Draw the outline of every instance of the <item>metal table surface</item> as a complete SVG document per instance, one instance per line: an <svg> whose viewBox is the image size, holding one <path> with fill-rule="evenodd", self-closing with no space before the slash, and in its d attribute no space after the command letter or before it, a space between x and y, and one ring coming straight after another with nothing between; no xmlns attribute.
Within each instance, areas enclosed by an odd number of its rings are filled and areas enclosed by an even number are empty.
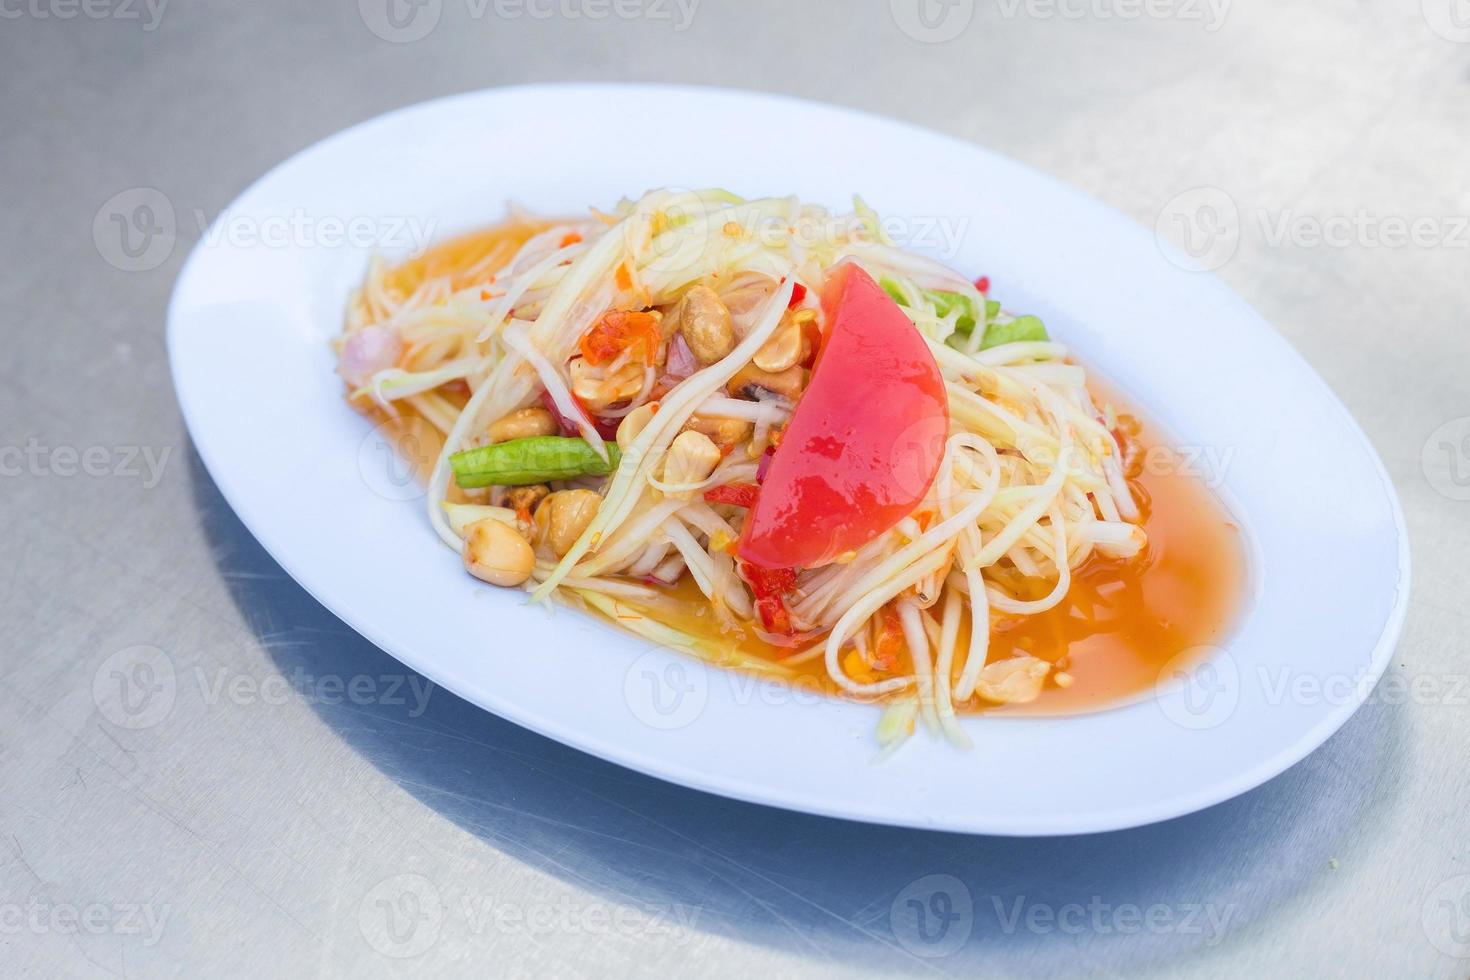
<svg viewBox="0 0 1470 980"><path fill-rule="evenodd" d="M1470 231L1470 27L1457 0L1332 4L1292 0L951 0L797 3L678 0L450 0L284 3L5 0L0 5L0 156L5 168L0 487L6 567L0 578L0 961L7 976L412 975L771 977L862 974L1464 977L1470 970L1470 686L1464 657L1470 535ZM1254 792L1196 815L1133 831L1068 839L1010 840L888 830L766 810L664 785L569 750L432 690L334 618L282 573L226 506L190 446L171 391L163 340L164 307L182 259L204 226L252 179L289 154L355 121L439 94L525 80L652 79L777 90L895 115L981 142L1086 190L1149 226L1181 225L1228 283L1279 327L1346 401L1382 455L1402 496L1414 545L1415 587L1406 630L1387 679L1346 727L1310 758ZM140 187L163 195L174 215L138 210Z"/></svg>

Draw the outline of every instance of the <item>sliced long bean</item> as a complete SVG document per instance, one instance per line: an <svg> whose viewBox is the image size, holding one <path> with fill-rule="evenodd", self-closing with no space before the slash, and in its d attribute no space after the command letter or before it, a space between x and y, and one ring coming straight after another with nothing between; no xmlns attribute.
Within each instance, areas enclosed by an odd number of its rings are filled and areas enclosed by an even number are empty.
<svg viewBox="0 0 1470 980"><path fill-rule="evenodd" d="M590 475L608 475L617 468L621 456L615 443L605 443L609 458L605 462L583 439L557 436L536 436L497 443L453 454L449 459L458 485L463 488L476 488L494 485L520 486L544 483Z"/></svg>

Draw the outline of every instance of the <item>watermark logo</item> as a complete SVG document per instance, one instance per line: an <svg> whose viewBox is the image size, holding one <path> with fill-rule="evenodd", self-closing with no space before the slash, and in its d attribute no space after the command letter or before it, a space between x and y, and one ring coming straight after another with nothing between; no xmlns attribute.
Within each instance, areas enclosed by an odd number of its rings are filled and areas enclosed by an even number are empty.
<svg viewBox="0 0 1470 980"><path fill-rule="evenodd" d="M890 14L897 27L907 36L922 43L941 43L952 40L965 31L973 19L975 10L975 0L889 0Z"/></svg>
<svg viewBox="0 0 1470 980"><path fill-rule="evenodd" d="M1423 902L1421 921L1426 937L1437 950L1448 956L1459 959L1470 959L1470 873L1450 878L1440 883Z"/></svg>
<svg viewBox="0 0 1470 980"><path fill-rule="evenodd" d="M1377 214L1362 208L1349 212L1303 213L1291 208L1279 209L1256 208L1250 232L1266 247L1274 249L1289 247L1301 249L1449 249L1470 250L1470 216L1449 214L1433 215ZM1155 234L1162 252L1173 263L1189 270L1215 270L1232 260L1247 229L1240 207L1231 195L1219 188L1201 186L1172 197L1156 217Z"/></svg>
<svg viewBox="0 0 1470 980"><path fill-rule="evenodd" d="M168 260L173 251L177 238L176 216L172 202L159 189L138 187L122 191L107 200L97 211L92 226L93 242L99 254L107 263L124 272L141 272L156 268Z"/></svg>
<svg viewBox="0 0 1470 980"><path fill-rule="evenodd" d="M1424 19L1434 33L1447 40L1457 43L1470 43L1470 0L1421 0L1421 7Z"/></svg>
<svg viewBox="0 0 1470 980"><path fill-rule="evenodd" d="M567 893L550 902L507 902L502 895L444 893L423 875L408 873L392 876L374 886L361 900L358 911L358 928L371 947L382 955L397 959L411 959L432 949L451 922L457 937L495 940L505 935L552 941L562 937L620 937L658 940L665 945L682 946L692 940L701 909L680 904L638 906L579 901Z"/></svg>
<svg viewBox="0 0 1470 980"><path fill-rule="evenodd" d="M412 958L423 954L437 942L445 917L445 908L438 889L431 881L422 875L407 873L393 876L378 883L364 896L359 905L358 922L361 933L375 951L392 958Z"/></svg>
<svg viewBox="0 0 1470 980"><path fill-rule="evenodd" d="M389 501L403 502L422 498L426 492L423 480L431 470L442 444L437 430L425 420L416 416L404 416L390 419L374 427L358 446L357 459L359 473L365 483L375 494Z"/></svg>
<svg viewBox="0 0 1470 980"><path fill-rule="evenodd" d="M1470 500L1470 415L1450 420L1437 428L1424 443L1421 456L1422 470L1431 487L1446 498L1459 501Z"/></svg>
<svg viewBox="0 0 1470 980"><path fill-rule="evenodd" d="M1185 477L1199 482L1211 489L1217 489L1225 483L1236 456L1236 447L1232 445L1212 445L1190 444L1168 445L1150 445L1139 454L1137 464L1142 473L1160 477ZM1049 446L1027 441L1021 447L1027 459L1048 468L1059 467L1072 476L1084 478L1096 472L1095 455L1084 445L1063 447Z"/></svg>
<svg viewBox="0 0 1470 980"><path fill-rule="evenodd" d="M162 722L172 710L177 694L177 680L172 660L161 650L153 646L139 645L120 650L105 659L94 673L92 689L94 703L104 718L120 728L137 730L150 728Z"/></svg>
<svg viewBox="0 0 1470 980"><path fill-rule="evenodd" d="M420 40L428 35L438 24L442 14L442 0L358 0L359 13L363 22L370 32L386 42L403 44Z"/></svg>
<svg viewBox="0 0 1470 980"><path fill-rule="evenodd" d="M206 247L225 245L235 248L346 248L403 251L410 255L423 254L437 230L437 220L410 214L317 214L297 206L289 211L259 214L220 211L212 221L203 209L191 209L202 244Z"/></svg>
<svg viewBox="0 0 1470 980"><path fill-rule="evenodd" d="M952 260L961 252L970 227L970 216L932 213L884 214L878 217L847 215L805 216L793 222L788 215L742 209L733 215L713 216L685 189L670 189L660 203L633 211L621 225L626 249L640 256L639 269L669 279L693 278L708 264L708 256L726 250L747 250L753 245L774 249L818 249L857 238L887 242L903 249L922 252L943 260Z"/></svg>
<svg viewBox="0 0 1470 980"><path fill-rule="evenodd" d="M638 720L654 729L665 731L685 728L700 717L707 703L709 691L708 671L700 664L667 648L657 648L642 655L629 667L624 679L624 698L629 710Z"/></svg>
<svg viewBox="0 0 1470 980"><path fill-rule="evenodd" d="M952 458L954 467L965 480L936 478L930 461L943 458L946 451L949 432L947 416L941 414L921 415L896 435L885 453L887 466L895 483L902 491L920 498L933 486L939 503L952 505L956 494L972 481L977 485L983 485L985 464L976 461L975 455L967 451L956 451Z"/></svg>
<svg viewBox="0 0 1470 980"><path fill-rule="evenodd" d="M1227 721L1234 713L1240 699L1241 683L1238 665L1228 650L1215 646L1203 645L1184 650L1165 663L1158 673L1154 700L1168 719L1183 728L1193 730L1211 729Z"/></svg>
<svg viewBox="0 0 1470 980"><path fill-rule="evenodd" d="M912 882L896 895L890 907L890 927L897 942L912 955L923 958L938 958L948 956L959 950L969 940L974 924L974 907L971 893L962 880L947 874L932 874Z"/></svg>
<svg viewBox="0 0 1470 980"><path fill-rule="evenodd" d="M1167 202L1156 219L1155 234L1162 253L1171 263L1190 271L1219 269L1233 257L1239 246L1241 234L1239 208L1228 193L1218 187L1200 187L1184 191Z"/></svg>
<svg viewBox="0 0 1470 980"><path fill-rule="evenodd" d="M426 250L437 229L437 220L414 214L349 214L315 213L299 207L287 211L254 213L223 210L212 216L201 207L186 210L203 248L226 247L241 249L336 248L375 249L418 255ZM140 272L158 268L172 255L184 220L169 197L154 187L129 188L108 199L95 213L92 228L94 245L104 261L123 272Z"/></svg>
<svg viewBox="0 0 1470 980"><path fill-rule="evenodd" d="M1182 476L1198 481L1211 490L1217 489L1225 483L1236 454L1236 446L1187 445L1169 446L1155 444L1149 446L1143 451L1140 462L1143 473L1161 477Z"/></svg>

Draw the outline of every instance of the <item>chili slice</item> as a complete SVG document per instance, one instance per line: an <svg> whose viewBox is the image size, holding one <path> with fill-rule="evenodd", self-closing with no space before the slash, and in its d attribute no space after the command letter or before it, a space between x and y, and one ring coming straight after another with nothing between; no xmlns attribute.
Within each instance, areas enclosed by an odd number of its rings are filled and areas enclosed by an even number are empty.
<svg viewBox="0 0 1470 980"><path fill-rule="evenodd" d="M754 608L763 629L768 633L789 635L795 631L783 596L794 590L796 585L796 571L791 568L772 569L741 562L739 566L741 574L749 584L755 596Z"/></svg>
<svg viewBox="0 0 1470 980"><path fill-rule="evenodd" d="M749 508L754 505L759 489L756 485L747 483L732 483L709 488L704 493L704 498L708 503L725 504L745 508Z"/></svg>

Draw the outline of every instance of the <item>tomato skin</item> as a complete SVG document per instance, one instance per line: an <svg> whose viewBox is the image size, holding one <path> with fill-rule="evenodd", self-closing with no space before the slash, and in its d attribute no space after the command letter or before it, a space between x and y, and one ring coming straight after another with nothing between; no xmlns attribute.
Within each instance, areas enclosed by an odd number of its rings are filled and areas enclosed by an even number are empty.
<svg viewBox="0 0 1470 980"><path fill-rule="evenodd" d="M950 421L943 378L922 336L890 297L860 267L850 263L837 267L824 285L822 299L827 326L811 377L761 483L761 492L745 523L737 554L747 563L768 568L817 567L865 545L913 511L926 494L938 470Z"/></svg>

